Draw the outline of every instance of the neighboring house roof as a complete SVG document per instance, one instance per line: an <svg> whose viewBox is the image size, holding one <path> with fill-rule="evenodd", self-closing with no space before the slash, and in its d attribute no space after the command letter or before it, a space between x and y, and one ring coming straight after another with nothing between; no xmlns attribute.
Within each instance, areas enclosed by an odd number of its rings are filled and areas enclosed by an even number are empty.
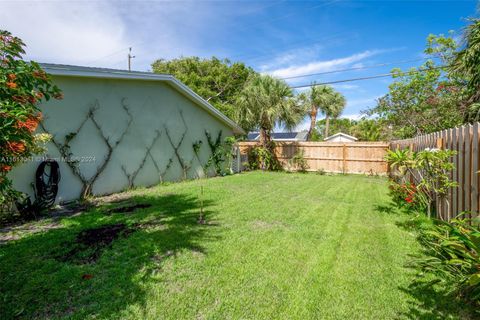
<svg viewBox="0 0 480 320"><path fill-rule="evenodd" d="M358 139L356 137L340 132L323 139L326 141L334 139L338 137L342 137L348 139L348 140L357 141Z"/></svg>
<svg viewBox="0 0 480 320"><path fill-rule="evenodd" d="M149 72L129 71L124 70L100 68L66 65L42 63L41 66L46 72L52 75L61 76L81 77L92 78L121 79L152 81L161 81L167 83L203 108L205 110L232 129L235 134L245 134L245 131L237 124L222 113L184 84L173 76L166 74L158 74Z"/></svg>
<svg viewBox="0 0 480 320"><path fill-rule="evenodd" d="M276 132L271 134L271 139L275 141L306 141L307 136L308 132L307 131L303 131L301 132ZM259 140L260 136L258 132L253 132L248 134L247 139L252 141L255 140Z"/></svg>

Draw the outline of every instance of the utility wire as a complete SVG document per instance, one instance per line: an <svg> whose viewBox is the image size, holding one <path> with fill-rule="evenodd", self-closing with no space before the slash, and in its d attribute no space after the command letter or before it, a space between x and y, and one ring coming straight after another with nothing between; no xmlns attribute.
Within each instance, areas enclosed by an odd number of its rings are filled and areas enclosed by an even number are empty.
<svg viewBox="0 0 480 320"><path fill-rule="evenodd" d="M349 71L362 70L366 69L375 68L391 65L421 61L432 59L433 58L418 58L420 59L405 60L392 62L388 62L377 64L365 66L348 68L322 72L316 73L306 74L294 76L279 78L283 80L284 80L300 78L312 76L322 75L329 74L345 72ZM432 57L435 58L437 57Z"/></svg>
<svg viewBox="0 0 480 320"><path fill-rule="evenodd" d="M422 70L418 70L401 72L393 74L392 73L384 74L380 74L371 76L355 78L345 79L326 82L316 83L314 83L307 85L291 86L292 90L293 89L318 86L323 85L335 84L340 83L356 81L368 80L373 79L385 77L391 77L394 75L398 75L402 76L405 75L409 75L424 72L426 71L439 69L451 67L453 65L448 65L450 66L442 66L434 67Z"/></svg>

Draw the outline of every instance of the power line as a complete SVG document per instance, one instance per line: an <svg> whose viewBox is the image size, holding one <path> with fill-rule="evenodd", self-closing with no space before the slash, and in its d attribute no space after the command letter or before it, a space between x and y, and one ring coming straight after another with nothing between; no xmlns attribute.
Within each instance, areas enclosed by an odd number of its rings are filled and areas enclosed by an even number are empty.
<svg viewBox="0 0 480 320"><path fill-rule="evenodd" d="M451 65L449 66L442 66L434 67L423 70L418 70L401 72L394 74L390 73L386 74L380 74L371 76L355 78L345 79L326 82L316 83L314 83L307 85L291 86L292 90L293 89L318 86L323 85L335 84L340 83L358 81L367 80L385 77L391 77L394 75L402 75L400 76L419 73L427 71L451 67Z"/></svg>
<svg viewBox="0 0 480 320"><path fill-rule="evenodd" d="M294 76L280 78L280 79L285 80L305 77L321 75L337 73L351 71L368 69L372 68L376 68L391 65L405 63L421 61L432 59L433 58L418 58L420 59L403 60L401 61L389 62L377 64L366 66L341 69L316 73L306 74ZM432 57L435 58L437 57Z"/></svg>

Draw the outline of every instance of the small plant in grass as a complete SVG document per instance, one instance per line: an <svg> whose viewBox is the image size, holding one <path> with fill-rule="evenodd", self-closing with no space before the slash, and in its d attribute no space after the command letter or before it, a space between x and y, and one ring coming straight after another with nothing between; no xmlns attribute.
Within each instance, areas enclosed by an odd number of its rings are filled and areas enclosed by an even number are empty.
<svg viewBox="0 0 480 320"><path fill-rule="evenodd" d="M303 149L299 149L296 153L289 161L290 166L294 167L298 172L306 173L309 168L308 162L305 158L304 150Z"/></svg>
<svg viewBox="0 0 480 320"><path fill-rule="evenodd" d="M52 84L51 78L45 73L37 63L23 61L21 56L25 53L23 40L13 36L9 31L0 30L0 148L1 152L0 163L0 208L2 212L12 210L12 203L20 197L19 193L13 189L11 180L7 176L8 172L14 167L33 154L44 152L43 145L51 138L46 134L34 134L42 118L38 105L42 101L52 98L61 99L62 95L58 87Z"/></svg>
<svg viewBox="0 0 480 320"><path fill-rule="evenodd" d="M432 282L444 286L448 293L458 295L471 301L478 306L480 306L480 231L478 218L474 219L465 219L460 216L450 222L434 220L434 226L421 232L420 239L425 248L425 255L416 259L412 262L412 266L420 268L426 274L430 274L436 276Z"/></svg>
<svg viewBox="0 0 480 320"><path fill-rule="evenodd" d="M326 171L322 168L321 168L317 170L316 173L316 174L321 175L326 175Z"/></svg>
<svg viewBox="0 0 480 320"><path fill-rule="evenodd" d="M393 171L391 177L393 185L397 184L401 186L410 184L415 185L415 191L425 204L426 206L427 215L430 217L432 213L432 209L434 202L437 198L443 199L448 203L448 190L453 187L457 186L456 182L450 179L450 173L454 166L450 160L456 153L450 150L430 149L428 148L422 151L416 152L409 150L401 150L389 151L386 156L386 159ZM392 189L399 190L395 185Z"/></svg>

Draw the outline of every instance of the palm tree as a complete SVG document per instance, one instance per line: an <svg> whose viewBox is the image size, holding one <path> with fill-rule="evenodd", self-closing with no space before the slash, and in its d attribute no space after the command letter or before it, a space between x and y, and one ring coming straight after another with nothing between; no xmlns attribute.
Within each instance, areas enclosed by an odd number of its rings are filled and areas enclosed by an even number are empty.
<svg viewBox="0 0 480 320"><path fill-rule="evenodd" d="M334 91L332 87L323 85L316 86L314 82L309 90L300 94L299 97L300 103L302 103L306 109L310 118L310 127L307 136L308 139L311 139L313 131L316 125L318 110L321 106L327 105L330 98L333 95Z"/></svg>
<svg viewBox="0 0 480 320"><path fill-rule="evenodd" d="M268 148L271 140L271 132L276 125L282 126L288 129L292 129L300 122L305 111L302 106L295 103L292 90L285 81L277 79L267 75L253 75L247 82L238 99L237 120L245 129L258 129L260 132L260 142L263 147Z"/></svg>
<svg viewBox="0 0 480 320"><path fill-rule="evenodd" d="M325 116L326 123L325 128L325 137L329 137L329 126L330 118L336 118L340 116L344 109L346 105L346 99L341 93L334 91L334 93L329 97L328 101L325 105L319 106L322 112Z"/></svg>
<svg viewBox="0 0 480 320"><path fill-rule="evenodd" d="M316 125L317 119L318 111L325 115L326 122L325 133L326 138L328 135L330 118L337 118L342 112L345 106L346 101L343 95L333 89L332 87L324 85L315 85L315 82L308 91L299 95L299 99L307 110L310 117L310 127L308 132L308 136L310 139Z"/></svg>
<svg viewBox="0 0 480 320"><path fill-rule="evenodd" d="M462 75L467 81L467 98L465 103L469 108L469 112L468 112L465 120L470 122L473 121L478 121L480 118L480 43L480 19L471 19L471 24L465 29L464 40L465 45L463 49L458 52L452 65L453 70Z"/></svg>

